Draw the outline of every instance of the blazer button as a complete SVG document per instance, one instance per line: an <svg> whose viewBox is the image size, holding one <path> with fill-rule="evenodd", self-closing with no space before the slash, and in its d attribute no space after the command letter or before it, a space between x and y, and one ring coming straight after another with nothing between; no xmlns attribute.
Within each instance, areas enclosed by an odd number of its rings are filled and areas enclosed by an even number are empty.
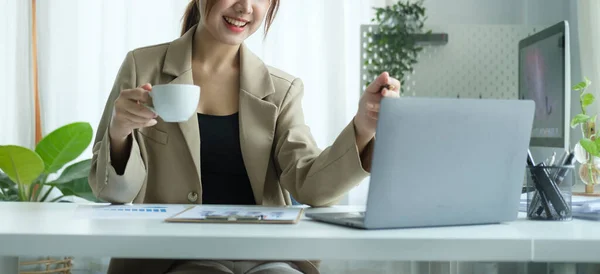
<svg viewBox="0 0 600 274"><path fill-rule="evenodd" d="M198 199L198 194L195 192L189 192L187 197L189 202L193 203L197 201Z"/></svg>

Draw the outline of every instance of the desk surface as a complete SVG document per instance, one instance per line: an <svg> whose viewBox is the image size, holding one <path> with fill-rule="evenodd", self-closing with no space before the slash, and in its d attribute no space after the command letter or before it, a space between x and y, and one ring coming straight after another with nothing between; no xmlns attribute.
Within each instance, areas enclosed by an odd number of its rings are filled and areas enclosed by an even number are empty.
<svg viewBox="0 0 600 274"><path fill-rule="evenodd" d="M367 231L325 224L305 219L294 225L220 224L184 224L166 223L160 220L107 220L74 218L76 204L50 203L0 203L0 256L90 256L148 258L173 258L290 259L400 260L439 261L551 261L586 261L593 257L595 262L600 248L600 236L597 232L600 226L597 222L576 220L569 222L534 222L520 219L515 222L493 225ZM354 207L337 207L321 209L308 209L308 211L337 211L361 209ZM575 252L580 249L586 252Z"/></svg>

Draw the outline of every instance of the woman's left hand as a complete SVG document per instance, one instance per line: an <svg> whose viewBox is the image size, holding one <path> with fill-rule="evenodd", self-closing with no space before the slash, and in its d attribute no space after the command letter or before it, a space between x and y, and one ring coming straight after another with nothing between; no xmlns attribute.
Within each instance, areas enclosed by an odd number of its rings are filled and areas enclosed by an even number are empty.
<svg viewBox="0 0 600 274"><path fill-rule="evenodd" d="M375 79L367 88L361 98L356 116L354 118L354 123L359 151L362 151L367 144L371 141L375 134L380 106L380 103L383 97L399 97L400 81L394 78L390 77L388 73L384 72Z"/></svg>

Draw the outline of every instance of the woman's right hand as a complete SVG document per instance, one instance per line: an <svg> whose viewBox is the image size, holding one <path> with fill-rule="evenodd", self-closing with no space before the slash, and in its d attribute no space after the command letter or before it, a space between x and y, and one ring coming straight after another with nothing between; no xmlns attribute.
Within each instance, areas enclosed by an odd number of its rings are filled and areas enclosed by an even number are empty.
<svg viewBox="0 0 600 274"><path fill-rule="evenodd" d="M158 116L144 105L150 101L149 93L153 87L149 84L146 84L140 87L132 89L128 89L121 91L114 104L113 113L109 128L109 134L112 141L119 142L124 142L132 132L135 129L152 126L158 122L155 118Z"/></svg>

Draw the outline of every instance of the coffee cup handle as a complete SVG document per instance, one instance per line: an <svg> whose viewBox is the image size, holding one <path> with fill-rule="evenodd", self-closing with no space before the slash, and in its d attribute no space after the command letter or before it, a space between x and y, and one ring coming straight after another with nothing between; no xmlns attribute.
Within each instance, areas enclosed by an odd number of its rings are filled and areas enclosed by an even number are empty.
<svg viewBox="0 0 600 274"><path fill-rule="evenodd" d="M158 115L158 114L155 109L155 108L146 104L141 104L150 110L154 113ZM153 97L152 94L153 93L148 93L150 97Z"/></svg>
<svg viewBox="0 0 600 274"><path fill-rule="evenodd" d="M156 114L158 114L155 109L154 107L153 109L153 107L146 104L141 104L151 111Z"/></svg>

